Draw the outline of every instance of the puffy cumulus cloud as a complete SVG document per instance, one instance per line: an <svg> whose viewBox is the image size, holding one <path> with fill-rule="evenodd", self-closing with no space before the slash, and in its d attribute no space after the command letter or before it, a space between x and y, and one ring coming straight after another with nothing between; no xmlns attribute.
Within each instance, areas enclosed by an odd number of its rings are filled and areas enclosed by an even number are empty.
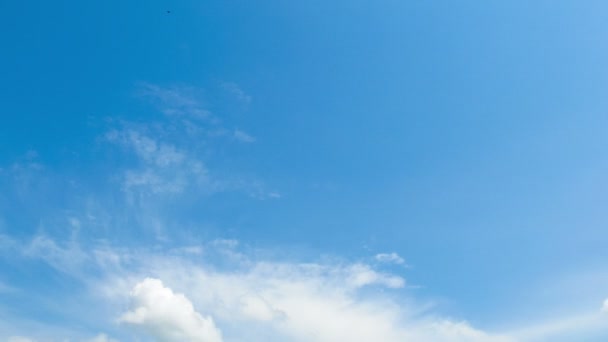
<svg viewBox="0 0 608 342"><path fill-rule="evenodd" d="M119 321L139 327L160 341L216 342L222 342L221 334L210 317L204 317L195 310L191 302L182 294L177 294L167 287L158 279L147 278L136 285L130 295L132 300L132 309L121 316Z"/></svg>
<svg viewBox="0 0 608 342"><path fill-rule="evenodd" d="M401 277L376 271L371 266L359 263L352 264L339 262L311 263L256 261L230 248L236 266L219 268L201 261L201 255L193 257L189 254L167 256L149 252L131 254L128 259L138 259L141 265L123 274L115 275L105 281L101 292L118 300L127 292L132 302L131 310L121 316L120 321L139 327L144 331L162 341L190 340L195 341L221 341L248 341L331 342L348 341L357 342L380 341L394 342L409 341L507 341L507 339L485 333L464 322L438 318L426 312L418 305L403 300L397 292L406 282ZM206 318L195 311L194 306L205 312ZM213 246L204 247L207 254ZM397 289L388 292L384 289Z"/></svg>
<svg viewBox="0 0 608 342"><path fill-rule="evenodd" d="M365 263L351 263L340 260L306 263L279 261L269 255L262 259L257 259L250 253L243 253L237 241L226 240L204 243L191 254L191 245L184 249L173 247L167 250L162 248L142 249L112 247L106 244L91 248L69 247L85 253L89 273L77 272L69 273L87 284L98 299L102 299L100 312L113 313L95 320L118 318L122 328L132 327L133 332L147 335L159 341L192 341L221 342L244 341L331 342L348 341L357 342L380 341L392 342L411 341L469 342L482 341L510 341L506 338L479 330L464 321L448 319L429 311L428 305L409 298L403 291L405 280L398 275L380 271ZM60 271L67 267L60 263L73 264L66 258L41 258ZM46 243L56 247L60 252L64 245L50 240ZM111 341L105 336L99 336L96 342ZM128 310L124 310L126 303L130 303Z"/></svg>

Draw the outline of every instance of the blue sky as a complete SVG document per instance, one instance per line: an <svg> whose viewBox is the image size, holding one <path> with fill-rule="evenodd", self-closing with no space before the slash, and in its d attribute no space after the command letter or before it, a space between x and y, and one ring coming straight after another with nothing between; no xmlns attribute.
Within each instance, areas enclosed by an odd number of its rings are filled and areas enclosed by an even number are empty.
<svg viewBox="0 0 608 342"><path fill-rule="evenodd" d="M10 341L239 341L246 336L252 341L480 341L605 340L608 335L608 256L607 175L608 79L605 14L608 7L603 1L510 1L506 2L378 1L153 1L145 2L4 1L0 5L0 91L2 102L0 129L0 337Z"/></svg>

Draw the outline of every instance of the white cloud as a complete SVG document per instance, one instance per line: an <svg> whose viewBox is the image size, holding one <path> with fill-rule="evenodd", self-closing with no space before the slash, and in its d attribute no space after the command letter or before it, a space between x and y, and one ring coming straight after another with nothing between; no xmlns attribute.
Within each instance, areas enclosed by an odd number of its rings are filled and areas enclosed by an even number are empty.
<svg viewBox="0 0 608 342"><path fill-rule="evenodd" d="M160 341L218 342L222 341L221 334L210 317L204 317L194 310L192 303L182 294L176 294L169 288L164 286L160 280L148 278L136 285L131 293L132 305L131 311L122 315L120 321L131 325L138 326L155 338Z"/></svg>
<svg viewBox="0 0 608 342"><path fill-rule="evenodd" d="M608 313L608 299L606 299L603 303L602 310L601 308L602 312Z"/></svg>
<svg viewBox="0 0 608 342"><path fill-rule="evenodd" d="M117 340L110 338L105 334L100 334L93 338L88 340L87 342L118 342Z"/></svg>
<svg viewBox="0 0 608 342"><path fill-rule="evenodd" d="M105 334L100 334L90 339L87 339L86 342L118 342L118 341L109 337ZM37 342L38 340L22 336L10 336L12 337L8 337L7 342ZM71 340L65 339L62 341L69 341Z"/></svg>
<svg viewBox="0 0 608 342"><path fill-rule="evenodd" d="M392 252L394 253L381 253L376 255L375 258L378 261L384 263L392 263L401 265L405 264L405 260L396 253Z"/></svg>
<svg viewBox="0 0 608 342"><path fill-rule="evenodd" d="M405 284L405 280L401 277L383 274L381 274L373 270L370 266L362 264L355 264L350 267L349 272L350 273L347 279L351 282L354 287L362 287L368 285L378 284L383 285L389 288L402 288Z"/></svg>
<svg viewBox="0 0 608 342"><path fill-rule="evenodd" d="M8 338L8 342L34 342L36 341L25 337L19 336L13 336Z"/></svg>
<svg viewBox="0 0 608 342"><path fill-rule="evenodd" d="M71 280L91 287L80 293L49 299L62 320L68 323L65 329L89 327L95 331L79 332L52 331L44 336L70 336L72 341L85 341L113 318L123 323L119 328L130 326L161 341L281 341L358 342L381 341L501 341L509 339L499 334L485 332L460 319L450 319L411 298L404 291L406 280L398 274L383 272L372 265L331 260L304 263L269 257L259 260L251 255L266 255L264 250L245 255L240 253L238 241L220 239L200 247L191 241L184 247L156 245L145 250L111 247L110 242L98 248L90 245L82 247L74 239L64 244L41 234L25 245L0 234L0 249L42 260L56 269L72 276ZM196 193L220 189L241 190L258 199L279 198L282 194L268 190L262 182L238 177L210 175L205 155L211 147L210 139L237 139L248 143L256 139L243 131L223 128L204 107L196 89L184 87L162 87L144 84L141 91L166 115L159 121L145 124L125 123L121 128L107 133L106 140L122 147L130 154L129 168L120 167L122 186L140 197L151 194L172 195L195 189ZM552 322L509 334L521 340L555 336L565 331L594 329L604 323L595 306L595 316ZM155 209L164 210L161 204L148 211L125 210L127 216L108 223L107 237L123 228L135 231L143 225L166 218L153 215ZM14 166L15 172L23 175L14 182L24 188L37 190L33 182L45 168L32 162L24 167ZM396 253L382 253L375 256L377 262L405 265L404 259ZM87 220L81 221L70 213L67 220L73 230L88 231ZM252 99L233 83L226 88L248 104ZM87 341L92 342L115 341L103 333ZM10 342L34 341L24 337L12 336ZM123 211L108 211L107 216L121 216ZM110 203L107 208L121 207L124 202ZM143 224L127 215L145 217ZM91 311L88 305L96 300L100 304ZM14 322L7 322L2 315L3 324L13 329ZM37 329L20 329L11 334L25 331L38 333ZM608 299L601 310L608 312ZM74 339L71 333L86 337ZM212 130L220 133L210 138ZM82 197L72 197L74 203ZM131 306L125 312L129 299Z"/></svg>
<svg viewBox="0 0 608 342"><path fill-rule="evenodd" d="M59 270L65 273L71 274L75 274L79 272L82 266L90 256L80 248L79 244L73 240L68 242L65 247L60 246L52 239L44 235L39 235L34 237L30 243L24 247L23 252L27 257L39 258L45 261L50 265Z"/></svg>
<svg viewBox="0 0 608 342"><path fill-rule="evenodd" d="M359 263L328 262L324 263L304 263L257 260L240 253L236 240L215 240L198 248L203 254L191 254L188 249L171 248L169 254L157 249L150 250L114 249L106 245L100 248L93 248L87 257L99 270L100 276L78 275L86 283L94 287L96 293L106 298L105 303L119 309L127 298L131 302L129 311L118 315L121 322L160 341L277 341L302 342L306 341L335 342L343 341L362 342L375 341L400 342L405 340L424 341L506 341L506 339L483 332L465 322L449 320L432 315L413 302L402 302L396 292L405 285L405 280L397 275L377 271L370 265ZM219 270L210 260L215 250L225 265ZM51 258L42 258L53 266L61 269L65 267ZM102 342L107 336L100 335L95 342ZM49 239L44 245L59 246ZM205 315L196 311L195 307L203 311ZM387 292L381 289L396 289Z"/></svg>
<svg viewBox="0 0 608 342"><path fill-rule="evenodd" d="M236 97L237 100L246 105L250 104L252 100L252 96L249 95L242 90L238 84L231 82L225 82L223 83L222 84L222 88Z"/></svg>
<svg viewBox="0 0 608 342"><path fill-rule="evenodd" d="M235 171L233 175L223 172L221 177L210 172L207 157L212 154L222 139L250 143L256 142L256 138L241 129L230 130L223 127L219 119L215 118L206 110L199 99L202 91L191 87L163 87L151 84L141 84L140 93L154 104L165 116L155 122L143 123L119 122L119 128L111 129L105 135L105 140L121 147L134 158L132 166L122 170L120 176L123 189L127 195L130 203L147 197L169 195L173 197L187 192L207 195L219 192L234 191L244 192L256 199L277 198L278 192L266 190L258 179L244 179Z"/></svg>
<svg viewBox="0 0 608 342"><path fill-rule="evenodd" d="M70 225L73 229L78 229L81 227L81 223L79 219L74 217L68 217L68 221Z"/></svg>
<svg viewBox="0 0 608 342"><path fill-rule="evenodd" d="M597 335L608 336L608 325L604 316L596 311L591 313L582 313L576 314L566 317L560 317L551 319L544 322L536 322L522 328L515 329L509 333L517 341L548 341L597 340L597 338L590 338Z"/></svg>
<svg viewBox="0 0 608 342"><path fill-rule="evenodd" d="M248 143L252 143L256 141L256 139L252 136L241 130L237 129L236 129L233 134L234 138L237 140L241 142Z"/></svg>
<svg viewBox="0 0 608 342"><path fill-rule="evenodd" d="M236 182L233 186L243 189L248 193L250 197L255 199L262 200L274 200L282 198L281 193L277 191L269 190L266 185L259 181L247 182L239 181L241 182Z"/></svg>
<svg viewBox="0 0 608 342"><path fill-rule="evenodd" d="M138 132L130 129L129 131L125 132L124 143L130 145L138 156L147 163L163 167L176 164L181 164L185 157L183 153L176 150L174 146L164 143L159 143L153 139Z"/></svg>
<svg viewBox="0 0 608 342"><path fill-rule="evenodd" d="M225 341L302 341L337 342L343 341L362 342L375 341L400 342L405 340L426 341L506 341L506 339L488 334L472 327L466 322L454 321L425 314L418 305L398 300L394 291L385 292L381 289L398 289L404 286L405 280L396 275L381 273L364 264L275 262L253 260L235 250L236 244L231 244L228 251L238 256L229 259L233 266L226 265L220 270L187 253L170 256L147 252L136 255L141 265L128 273L111 275L100 290L111 298L121 298L126 290L124 285L146 274L153 278L137 283L131 294L133 302L132 309L122 317L122 321L145 327L149 333L168 339L167 331L187 331L192 330L181 325L197 326L196 321L213 322L222 329ZM213 242L204 248L207 257L213 248L227 249L224 245ZM204 317L194 311L194 306L201 309L210 317ZM176 295L173 289L185 295Z"/></svg>
<svg viewBox="0 0 608 342"><path fill-rule="evenodd" d="M272 191L267 194L268 199L269 198L274 199L278 199L282 197L282 196L279 192L273 191Z"/></svg>
<svg viewBox="0 0 608 342"><path fill-rule="evenodd" d="M199 99L201 96L202 91L193 87L182 86L164 87L147 83L142 83L140 89L140 94L147 98L157 106L160 111L169 116L184 116L200 120L212 120L211 113L205 109L203 105Z"/></svg>
<svg viewBox="0 0 608 342"><path fill-rule="evenodd" d="M215 240L201 246L173 247L166 251L156 248L145 250L112 248L106 245L86 253L87 267L98 267L98 276L75 273L112 307L125 325L131 325L161 341L278 341L301 342L307 341L334 342L342 341L363 342L379 340L388 342L415 341L434 341L459 342L567 340L571 337L592 337L608 332L605 316L597 312L550 320L510 330L504 333L490 333L477 329L465 321L449 319L429 310L429 306L404 297L401 289L406 281L394 274L380 272L368 264L331 261L320 263L301 263L284 261L258 260L239 252L239 243L234 240ZM42 258L54 267L65 268L56 261L66 259ZM126 298L132 302L128 312L120 314ZM220 269L212 262L215 252L222 260ZM59 248L63 245L49 239L42 244ZM113 341L106 336L100 334L95 342ZM194 247L197 253L189 252Z"/></svg>
<svg viewBox="0 0 608 342"><path fill-rule="evenodd" d="M123 189L129 194L137 193L142 195L157 194L178 194L184 192L189 186L201 190L204 186L209 192L213 186L204 163L185 150L181 150L172 144L157 141L134 129L130 128L122 131L113 130L106 134L106 140L118 144L135 155L139 163L139 167L132 168L124 171L123 180Z"/></svg>
<svg viewBox="0 0 608 342"><path fill-rule="evenodd" d="M201 157L201 147L209 148L204 132L206 125L216 125L216 121L199 100L202 91L191 87L164 87L145 83L140 86L139 93L154 104L166 116L156 122L143 123L121 122L121 128L113 129L105 134L105 140L119 146L135 157L135 165L123 170L122 187L131 198L153 195L180 194L191 188L204 193L215 192L219 187L210 177L206 164Z"/></svg>
<svg viewBox="0 0 608 342"><path fill-rule="evenodd" d="M234 239L216 239L212 241L211 240L211 245L214 247L224 250L225 249L234 249L239 246L239 241Z"/></svg>

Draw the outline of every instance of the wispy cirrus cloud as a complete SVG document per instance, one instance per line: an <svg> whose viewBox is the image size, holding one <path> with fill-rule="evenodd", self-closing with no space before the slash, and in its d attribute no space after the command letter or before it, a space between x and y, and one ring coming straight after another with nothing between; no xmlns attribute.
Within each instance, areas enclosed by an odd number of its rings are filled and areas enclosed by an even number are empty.
<svg viewBox="0 0 608 342"><path fill-rule="evenodd" d="M277 190L266 190L262 180L240 177L238 170L233 170L230 174L214 172L209 157L219 147L232 141L244 143L253 143L257 139L240 129L230 130L222 126L221 121L203 106L203 102L199 98L204 91L192 87L180 86L163 87L147 83L142 83L138 92L141 98L154 104L165 116L155 122L139 123L120 121L105 134L105 141L121 147L125 151L136 157L134 166L122 172L122 187L130 196L144 196L169 194L178 194L189 190L204 194L229 191L242 191L254 198L277 198Z"/></svg>
<svg viewBox="0 0 608 342"><path fill-rule="evenodd" d="M209 177L207 168L204 162L194 156L185 149L181 149L167 142L158 141L133 128L122 130L111 130L105 135L108 141L116 144L133 153L137 158L138 162L134 168L124 171L123 178L123 189L129 193L138 192L142 194L163 194L180 193L189 187L193 187L202 192L211 192L215 191L213 182Z"/></svg>
<svg viewBox="0 0 608 342"><path fill-rule="evenodd" d="M245 105L249 105L252 101L252 96L251 96L241 89L241 88L237 83L231 82L223 82L221 85L224 90L234 96L237 100Z"/></svg>
<svg viewBox="0 0 608 342"><path fill-rule="evenodd" d="M597 312L584 312L572 314L568 316L555 318L538 322L514 329L511 334L516 341L559 341L588 340L599 340L599 336L604 336L608 331L608 318Z"/></svg>
<svg viewBox="0 0 608 342"><path fill-rule="evenodd" d="M236 129L233 134L235 139L242 142L247 143L252 143L256 141L256 140L254 137L243 131L238 129Z"/></svg>
<svg viewBox="0 0 608 342"><path fill-rule="evenodd" d="M81 249L79 244L73 239L67 242L64 247L57 244L55 240L45 235L37 235L26 245L22 249L25 256L42 259L56 269L67 274L75 274L81 271L83 267L90 257L86 252Z"/></svg>
<svg viewBox="0 0 608 342"><path fill-rule="evenodd" d="M165 115L177 117L182 117L205 121L214 119L210 111L207 110L200 99L204 91L195 87L187 86L174 86L164 87L154 84L143 82L139 86L137 93L152 103Z"/></svg>

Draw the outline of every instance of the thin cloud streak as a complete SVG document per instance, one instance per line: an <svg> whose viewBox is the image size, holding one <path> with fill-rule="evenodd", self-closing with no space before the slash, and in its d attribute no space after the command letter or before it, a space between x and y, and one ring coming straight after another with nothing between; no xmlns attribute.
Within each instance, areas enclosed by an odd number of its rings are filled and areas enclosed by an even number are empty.
<svg viewBox="0 0 608 342"><path fill-rule="evenodd" d="M396 253L392 252L393 253L381 253L376 255L375 258L378 262L385 263L391 263L399 265L405 265L405 260Z"/></svg>
<svg viewBox="0 0 608 342"><path fill-rule="evenodd" d="M239 85L233 82L223 82L221 85L223 89L235 97L237 100L245 105L249 105L252 101L253 97L249 95L243 91Z"/></svg>

